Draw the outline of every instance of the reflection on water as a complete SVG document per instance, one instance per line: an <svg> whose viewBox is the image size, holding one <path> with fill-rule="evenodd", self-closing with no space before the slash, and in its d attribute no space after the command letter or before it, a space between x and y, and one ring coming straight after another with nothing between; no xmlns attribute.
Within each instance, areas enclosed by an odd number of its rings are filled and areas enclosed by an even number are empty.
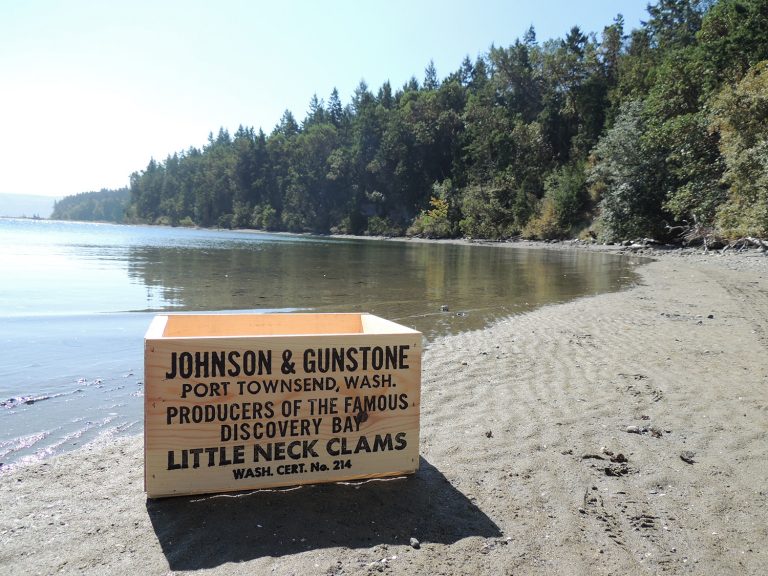
<svg viewBox="0 0 768 576"><path fill-rule="evenodd" d="M140 432L143 412L143 335L155 311L294 310L370 312L420 330L428 337L482 327L495 319L545 304L622 288L632 281L632 260L612 255L457 244L362 240L168 228L0 219L0 343L4 356L0 368L0 472L15 462L32 461L69 449L99 437Z"/></svg>
<svg viewBox="0 0 768 576"><path fill-rule="evenodd" d="M419 329L429 336L454 331L478 328L497 318L547 303L561 301L582 295L615 290L626 284L631 275L629 262L609 255L482 246L363 240L307 239L302 243L265 241L254 238L224 247L189 248L185 247L140 246L131 248L127 257L129 276L148 288L147 305L151 308L153 289L160 291L166 307L183 310L310 309L318 311L371 312ZM449 313L440 311L442 306L448 306Z"/></svg>
<svg viewBox="0 0 768 576"><path fill-rule="evenodd" d="M631 280L631 261L613 255L459 244L360 240L238 232L40 221L0 220L0 268L5 272L0 291L0 317L87 314L130 311L193 310L297 310L371 312L422 330L427 336L481 327L493 319L549 303L621 288ZM440 312L443 305L451 311Z"/></svg>

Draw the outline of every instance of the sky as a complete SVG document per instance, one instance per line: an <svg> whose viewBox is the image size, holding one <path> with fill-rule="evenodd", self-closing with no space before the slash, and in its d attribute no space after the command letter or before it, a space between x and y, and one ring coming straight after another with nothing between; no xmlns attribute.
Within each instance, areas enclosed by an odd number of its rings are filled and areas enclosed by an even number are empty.
<svg viewBox="0 0 768 576"><path fill-rule="evenodd" d="M143 170L152 157L162 161L171 153L205 145L209 133L223 127L234 133L240 124L270 133L287 108L301 123L313 94L326 101L335 86L345 106L362 79L375 92L387 79L395 90L415 76L420 82L431 59L441 79L458 69L467 54L473 61L492 46L509 46L533 24L539 41L564 37L573 25L598 34L621 12L627 33L647 18L647 0L389 0L385 1L197 0L0 0L0 192L61 197L81 192L128 186L130 173Z"/></svg>

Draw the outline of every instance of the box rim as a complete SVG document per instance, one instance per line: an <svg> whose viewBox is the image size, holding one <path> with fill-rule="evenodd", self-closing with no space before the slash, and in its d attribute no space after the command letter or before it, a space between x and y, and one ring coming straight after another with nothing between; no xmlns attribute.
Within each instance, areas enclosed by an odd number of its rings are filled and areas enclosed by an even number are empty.
<svg viewBox="0 0 768 576"><path fill-rule="evenodd" d="M421 332L388 319L366 312L340 312L296 313L259 313L217 312L205 313L193 312L195 313L165 313L155 315L145 335L145 341L156 340L200 340L237 339L290 338L328 336L347 336L390 335L421 335ZM364 317L385 323L397 330L382 332L313 332L291 333L257 334L235 334L175 336L163 336L164 331L167 327L169 319L175 316L182 317L207 317L250 316L258 317L273 316L359 316L364 330L365 326Z"/></svg>

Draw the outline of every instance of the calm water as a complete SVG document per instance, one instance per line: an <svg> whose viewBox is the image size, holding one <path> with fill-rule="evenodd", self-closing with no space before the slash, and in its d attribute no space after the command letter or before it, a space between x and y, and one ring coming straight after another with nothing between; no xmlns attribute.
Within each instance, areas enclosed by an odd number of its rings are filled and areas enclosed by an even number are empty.
<svg viewBox="0 0 768 576"><path fill-rule="evenodd" d="M422 331L427 338L482 327L495 319L549 303L620 289L632 281L633 260L612 255L443 244L354 240L238 232L6 219L0 219L0 461L4 470L17 463L38 460L98 438L141 431L143 404L143 336L154 312L236 310L265 311L368 311Z"/></svg>

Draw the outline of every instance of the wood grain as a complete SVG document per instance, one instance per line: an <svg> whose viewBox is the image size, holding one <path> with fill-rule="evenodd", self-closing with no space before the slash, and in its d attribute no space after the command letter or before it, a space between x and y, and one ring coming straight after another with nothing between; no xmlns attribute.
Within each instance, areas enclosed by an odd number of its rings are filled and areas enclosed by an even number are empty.
<svg viewBox="0 0 768 576"><path fill-rule="evenodd" d="M184 315L156 317L145 336L145 488L149 497L241 490L378 477L413 473L418 467L421 366L421 333L368 314L270 314L266 315Z"/></svg>

